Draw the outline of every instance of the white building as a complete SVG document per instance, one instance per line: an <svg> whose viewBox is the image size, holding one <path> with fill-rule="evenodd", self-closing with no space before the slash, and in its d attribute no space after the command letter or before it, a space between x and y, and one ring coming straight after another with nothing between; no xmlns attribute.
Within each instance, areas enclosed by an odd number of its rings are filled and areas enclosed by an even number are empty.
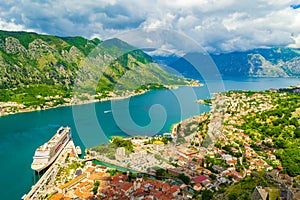
<svg viewBox="0 0 300 200"><path fill-rule="evenodd" d="M117 148L115 156L116 158L116 160L120 161L124 160L124 159L126 156L125 152L126 152L124 147L121 147Z"/></svg>

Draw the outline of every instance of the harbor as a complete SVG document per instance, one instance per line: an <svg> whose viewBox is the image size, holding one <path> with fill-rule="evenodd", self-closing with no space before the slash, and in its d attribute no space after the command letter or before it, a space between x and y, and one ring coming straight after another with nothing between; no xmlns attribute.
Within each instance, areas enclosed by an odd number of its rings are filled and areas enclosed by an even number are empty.
<svg viewBox="0 0 300 200"><path fill-rule="evenodd" d="M42 111L18 114L1 117L0 123L1 127L1 155L1 159L6 162L0 166L1 171L5 171L1 188L1 199L21 199L22 195L29 192L33 183L33 172L30 167L33 154L37 147L53 136L53 133L63 124L69 125L72 130L72 137L75 145L86 146L92 147L106 141L105 137L97 132L98 129L92 123L90 119L89 106L95 106L99 119L101 118L100 124L108 138L113 135L118 135L122 136L122 132L117 126L111 114L105 114L104 111L111 109L110 102L100 102L93 105L81 105L76 107L80 112L81 123L82 131L78 131L75 126L72 111L72 107L63 107ZM173 124L185 119L190 116L197 114L196 110L191 108L193 104L197 104L201 112L208 112L210 107L196 103L194 98L186 95L186 101L193 103L186 104L182 104L182 109L187 110L182 117L177 117L182 114L177 108L170 91L162 90L156 90L131 99L132 103L129 109L135 120L142 124L147 122L148 115L143 115L145 108L149 107L154 103L163 105L166 109L168 114L166 124L161 131L162 133L170 131L170 128ZM254 83L252 79L241 80L237 79L223 80L227 90L258 90L283 87L291 85L297 85L300 79L281 79L257 78ZM205 89L207 87L198 87L195 89L198 95L197 99L205 99L210 98ZM86 137L80 132L93 134L91 144L86 145L81 142L81 138ZM185 87L179 87L178 91L184 92L189 88ZM144 132L139 133L144 134Z"/></svg>
<svg viewBox="0 0 300 200"><path fill-rule="evenodd" d="M48 194L56 191L50 191L54 189L51 187L48 188L49 183L54 182L53 178L57 175L59 167L62 163L65 163L66 157L72 153L76 152L76 149L74 143L72 139L70 139L64 148L58 156L57 158L50 166L45 172L35 185L34 184L28 194L23 195L22 199L24 200L28 200L39 199L40 195L44 195L46 190Z"/></svg>

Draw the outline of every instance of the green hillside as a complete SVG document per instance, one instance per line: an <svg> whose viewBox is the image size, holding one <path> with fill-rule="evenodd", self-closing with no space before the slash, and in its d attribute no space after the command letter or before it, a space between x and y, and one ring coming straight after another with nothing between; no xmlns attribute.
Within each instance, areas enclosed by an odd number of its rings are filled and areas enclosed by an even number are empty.
<svg viewBox="0 0 300 200"><path fill-rule="evenodd" d="M74 95L79 96L83 94L94 95L98 98L107 97L108 93L112 91L118 95L128 92L135 91L143 85L155 84L156 85L162 85L185 84L186 80L182 78L169 74L156 64L152 62L152 58L140 50L118 39L113 39L102 42L98 39L89 40L81 37L60 37L23 32L14 32L0 31L0 102L12 101L29 106L44 106L49 102L55 100L54 104L62 104Z"/></svg>

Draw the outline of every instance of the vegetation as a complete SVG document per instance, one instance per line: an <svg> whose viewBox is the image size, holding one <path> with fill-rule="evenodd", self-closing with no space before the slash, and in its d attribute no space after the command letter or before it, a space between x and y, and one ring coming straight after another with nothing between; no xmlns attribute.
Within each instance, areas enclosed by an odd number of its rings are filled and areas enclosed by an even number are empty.
<svg viewBox="0 0 300 200"><path fill-rule="evenodd" d="M172 142L172 138L171 138L164 136L155 136L157 137L153 137L149 139L149 140L144 143L147 144L152 144L156 141L160 141L164 143L165 145L169 143L171 140Z"/></svg>
<svg viewBox="0 0 300 200"><path fill-rule="evenodd" d="M202 191L201 199L204 200L211 200L213 197L213 192L209 190L206 189Z"/></svg>
<svg viewBox="0 0 300 200"><path fill-rule="evenodd" d="M105 156L111 159L115 159L116 147L116 145L111 143L107 144L101 144L97 146L91 148L91 150L95 151L100 154Z"/></svg>
<svg viewBox="0 0 300 200"><path fill-rule="evenodd" d="M133 152L133 145L131 141L131 140L124 139L121 137L113 137L111 141L113 145L114 144L117 147L124 147L127 151L132 152Z"/></svg>
<svg viewBox="0 0 300 200"><path fill-rule="evenodd" d="M297 112L299 111L296 109L300 107L300 93L285 93L281 92L277 93L271 92L265 92L266 95L271 95L272 103L275 107L275 109L262 111L262 112L254 116L248 116L248 115L243 118L246 121L239 127L255 141L262 141L266 138L271 138L274 144L263 143L267 146L276 148L278 151L275 155L280 158L285 169L287 173L291 176L295 176L300 175L300 165L298 164L300 161L300 156L299 145L300 139L299 135L300 129L299 122L300 118ZM252 144L253 148L257 149L260 148Z"/></svg>
<svg viewBox="0 0 300 200"><path fill-rule="evenodd" d="M251 199L252 194L256 186L269 187L276 187L276 183L272 181L265 178L265 173L261 172L257 174L252 176L248 176L242 179L238 182L230 186L225 187L225 191L221 191L222 193L223 198L220 199L233 200L239 199L242 200L246 200Z"/></svg>
<svg viewBox="0 0 300 200"><path fill-rule="evenodd" d="M190 178L187 176L183 174L179 174L178 177L179 179L183 181L184 184L189 185L190 183Z"/></svg>
<svg viewBox="0 0 300 200"><path fill-rule="evenodd" d="M206 104L211 104L212 103L211 99L205 99L202 101Z"/></svg>
<svg viewBox="0 0 300 200"><path fill-rule="evenodd" d="M105 172L110 174L110 176L113 176L117 174L117 173L121 173L117 170L115 169L112 169L108 170Z"/></svg>
<svg viewBox="0 0 300 200"><path fill-rule="evenodd" d="M136 89L135 91L136 93L144 91L152 90L156 90L161 89L159 90L163 89L167 89L168 88L163 85L156 83L151 83L149 84L143 85Z"/></svg>
<svg viewBox="0 0 300 200"><path fill-rule="evenodd" d="M12 101L23 104L27 107L33 106L33 107L49 105L49 107L65 103L65 98L69 98L75 95L78 97L84 93L91 95L99 94L95 98L102 98L107 97L109 91L117 91L121 93L125 91L129 91L133 92L136 90L163 89L163 85L186 84L186 79L169 74L156 64L152 63L152 58L143 52L118 39L113 39L103 42L98 39L89 40L81 37L60 37L23 32L16 32L0 31L0 102ZM48 97L57 95L60 97L53 99Z"/></svg>
<svg viewBox="0 0 300 200"><path fill-rule="evenodd" d="M98 191L98 186L99 188L100 183L101 182L97 181L94 183L94 187L92 189L93 194L96 195Z"/></svg>
<svg viewBox="0 0 300 200"><path fill-rule="evenodd" d="M162 177L166 176L167 172L166 170L162 168L158 168L157 170L156 168L156 176L158 177Z"/></svg>
<svg viewBox="0 0 300 200"><path fill-rule="evenodd" d="M26 105L27 106L41 106L41 107L45 106L48 102L53 102L53 106L65 103L65 102L64 98L68 98L71 97L71 91L59 85L52 85L54 86L43 84L38 84L34 85L29 85L25 87L22 87L11 90L5 89L0 89L0 101L4 102L11 101Z"/></svg>

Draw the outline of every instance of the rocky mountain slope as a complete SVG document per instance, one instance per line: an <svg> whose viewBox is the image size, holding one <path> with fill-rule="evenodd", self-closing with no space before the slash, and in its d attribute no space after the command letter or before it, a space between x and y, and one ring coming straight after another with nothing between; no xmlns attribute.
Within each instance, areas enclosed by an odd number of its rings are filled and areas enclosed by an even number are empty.
<svg viewBox="0 0 300 200"><path fill-rule="evenodd" d="M101 41L98 39L89 40L81 37L60 37L23 32L14 32L0 31L0 102L12 101L32 105L37 105L44 104L50 96L58 96L64 98L69 98L74 95L74 91L79 93L97 94L107 96L107 92L113 91L117 93L121 93L125 91L133 91L144 85L154 83L158 85L163 84L181 84L185 83L185 79L170 74L165 71L156 64L152 62L152 58L140 50L135 48L124 42L117 39L113 39L106 41Z"/></svg>
<svg viewBox="0 0 300 200"><path fill-rule="evenodd" d="M155 57L159 63L165 63L182 74L188 77L199 77L198 71L204 70L205 71L210 70L216 66L222 76L239 76L262 77L300 77L300 49L286 48L270 48L268 49L256 49L244 52L236 52L213 55L205 55L197 53L190 53L180 58L175 56L165 57ZM190 63L197 63L202 63L198 66L198 70ZM211 63L207 61L211 59Z"/></svg>

